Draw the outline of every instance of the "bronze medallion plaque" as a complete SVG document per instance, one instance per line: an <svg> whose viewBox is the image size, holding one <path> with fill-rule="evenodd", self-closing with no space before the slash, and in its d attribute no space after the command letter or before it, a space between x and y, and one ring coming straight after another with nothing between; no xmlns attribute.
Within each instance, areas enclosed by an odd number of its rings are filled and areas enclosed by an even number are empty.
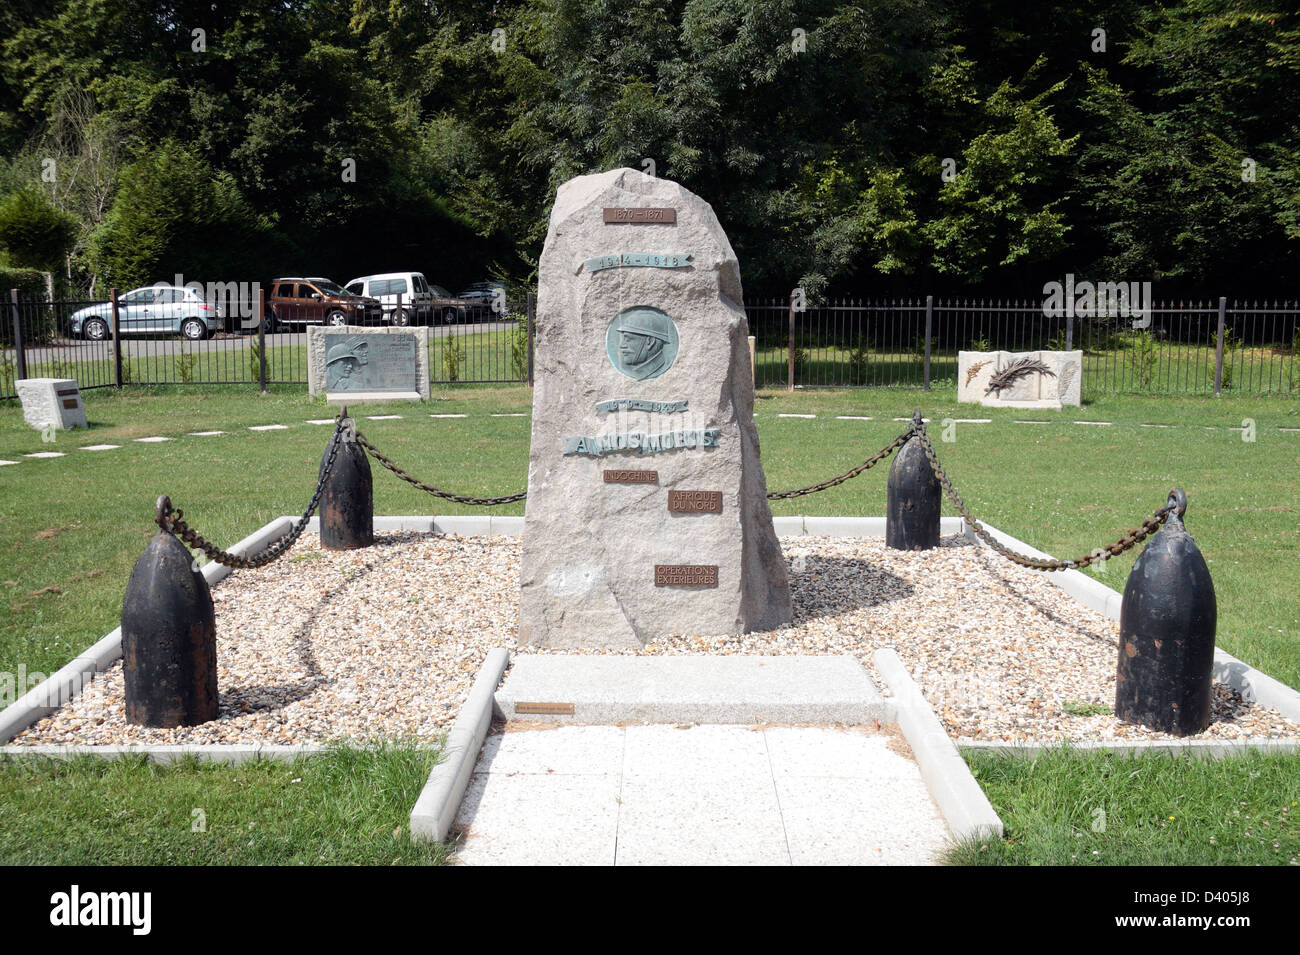
<svg viewBox="0 0 1300 955"><path fill-rule="evenodd" d="M605 483L644 484L658 484L658 472L653 470L638 470L616 469L603 471L603 479Z"/></svg>
<svg viewBox="0 0 1300 955"><path fill-rule="evenodd" d="M517 702L514 708L516 714L575 715L574 703L528 702Z"/></svg>
<svg viewBox="0 0 1300 955"><path fill-rule="evenodd" d="M668 500L668 511L676 513L722 513L723 496L721 491L670 490Z"/></svg>
<svg viewBox="0 0 1300 955"><path fill-rule="evenodd" d="M714 587L718 586L718 565L655 565L655 586L693 586Z"/></svg>
<svg viewBox="0 0 1300 955"><path fill-rule="evenodd" d="M641 224L676 224L676 207L603 207L604 224L636 223Z"/></svg>

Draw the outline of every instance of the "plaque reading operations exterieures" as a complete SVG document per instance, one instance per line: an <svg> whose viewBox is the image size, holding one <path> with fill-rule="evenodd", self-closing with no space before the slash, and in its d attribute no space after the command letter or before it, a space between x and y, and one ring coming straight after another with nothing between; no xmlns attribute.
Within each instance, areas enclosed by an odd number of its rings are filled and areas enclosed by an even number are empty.
<svg viewBox="0 0 1300 955"><path fill-rule="evenodd" d="M603 479L605 483L644 484L658 484L658 472L654 470L608 469L603 471Z"/></svg>
<svg viewBox="0 0 1300 955"><path fill-rule="evenodd" d="M655 565L655 586L697 586L716 587L718 583L718 565Z"/></svg>
<svg viewBox="0 0 1300 955"><path fill-rule="evenodd" d="M721 491L677 490L670 490L668 500L668 511L676 513L722 513L723 496Z"/></svg>
<svg viewBox="0 0 1300 955"><path fill-rule="evenodd" d="M604 223L609 224L627 223L676 224L677 218L677 211L675 207L605 207L603 211Z"/></svg>

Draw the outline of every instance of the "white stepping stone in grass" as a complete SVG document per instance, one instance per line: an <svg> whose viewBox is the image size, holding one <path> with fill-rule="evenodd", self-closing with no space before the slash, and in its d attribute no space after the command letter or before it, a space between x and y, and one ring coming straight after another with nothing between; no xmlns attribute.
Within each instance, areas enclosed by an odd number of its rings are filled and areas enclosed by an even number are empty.
<svg viewBox="0 0 1300 955"><path fill-rule="evenodd" d="M115 449L119 448L119 445L109 444L97 444L99 445L82 446L79 450L90 451L99 451Z"/></svg>
<svg viewBox="0 0 1300 955"><path fill-rule="evenodd" d="M172 438L163 436L150 436L133 440L143 443L158 443L173 440Z"/></svg>
<svg viewBox="0 0 1300 955"><path fill-rule="evenodd" d="M1174 426L1165 424L1143 423L1139 426L1150 428L1170 428Z"/></svg>
<svg viewBox="0 0 1300 955"><path fill-rule="evenodd" d="M1108 421L1081 420L1077 420L1073 422L1077 425L1111 426L1112 422Z"/></svg>
<svg viewBox="0 0 1300 955"><path fill-rule="evenodd" d="M468 415L461 413L443 413L439 414L430 414L430 418L466 418Z"/></svg>
<svg viewBox="0 0 1300 955"><path fill-rule="evenodd" d="M528 417L527 413L493 413L489 416L496 417Z"/></svg>
<svg viewBox="0 0 1300 955"><path fill-rule="evenodd" d="M778 418L789 418L812 419L816 418L816 414L779 413Z"/></svg>
<svg viewBox="0 0 1300 955"><path fill-rule="evenodd" d="M848 420L869 421L874 420L871 416L858 416L842 415L840 416L836 416L836 420Z"/></svg>
<svg viewBox="0 0 1300 955"><path fill-rule="evenodd" d="M1279 427L1279 431L1294 433L1300 433L1300 428Z"/></svg>
<svg viewBox="0 0 1300 955"><path fill-rule="evenodd" d="M219 430L195 432L188 433L192 436L213 436L225 434L226 432Z"/></svg>
<svg viewBox="0 0 1300 955"><path fill-rule="evenodd" d="M249 426L249 430L256 431L287 430L288 426L281 424L270 424L272 425L253 426Z"/></svg>
<svg viewBox="0 0 1300 955"><path fill-rule="evenodd" d="M305 423L316 425L334 424L337 420L332 418L330 419L308 419Z"/></svg>
<svg viewBox="0 0 1300 955"><path fill-rule="evenodd" d="M1048 424L1051 422L1044 420L1027 420L1013 419L1013 423L1038 425L1043 424Z"/></svg>
<svg viewBox="0 0 1300 955"><path fill-rule="evenodd" d="M37 452L33 453L24 454L23 457L34 458L55 458L65 456L65 453L61 452Z"/></svg>
<svg viewBox="0 0 1300 955"><path fill-rule="evenodd" d="M389 415L380 415L366 416L367 420L374 420L378 421L383 420L397 420L402 418L402 415L394 414Z"/></svg>
<svg viewBox="0 0 1300 955"><path fill-rule="evenodd" d="M991 423L992 419L954 419L954 423L965 423L969 424L980 423Z"/></svg>
<svg viewBox="0 0 1300 955"><path fill-rule="evenodd" d="M0 466L10 465L14 465L20 462L16 461L6 460L0 460Z"/></svg>

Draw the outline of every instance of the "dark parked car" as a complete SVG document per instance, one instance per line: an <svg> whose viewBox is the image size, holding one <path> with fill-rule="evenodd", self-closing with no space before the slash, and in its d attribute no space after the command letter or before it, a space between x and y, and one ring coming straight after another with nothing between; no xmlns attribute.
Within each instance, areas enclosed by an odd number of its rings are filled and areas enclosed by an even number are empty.
<svg viewBox="0 0 1300 955"><path fill-rule="evenodd" d="M475 321L485 321L509 318L509 310L506 300L506 289L503 283L495 281L474 282L457 297L472 304L467 310ZM496 301L500 302L499 309L494 310L493 306Z"/></svg>

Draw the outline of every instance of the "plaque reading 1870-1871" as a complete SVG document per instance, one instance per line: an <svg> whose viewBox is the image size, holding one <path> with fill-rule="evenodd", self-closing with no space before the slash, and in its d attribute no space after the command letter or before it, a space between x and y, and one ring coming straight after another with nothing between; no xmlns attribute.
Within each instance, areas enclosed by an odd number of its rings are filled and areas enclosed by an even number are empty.
<svg viewBox="0 0 1300 955"><path fill-rule="evenodd" d="M603 212L603 219L605 224L630 223L676 224L677 212L676 207L604 207Z"/></svg>
<svg viewBox="0 0 1300 955"><path fill-rule="evenodd" d="M714 587L718 586L718 565L655 565L655 586L699 586Z"/></svg>
<svg viewBox="0 0 1300 955"><path fill-rule="evenodd" d="M722 513L723 496L721 491L675 490L670 490L668 500L668 511L675 513Z"/></svg>

